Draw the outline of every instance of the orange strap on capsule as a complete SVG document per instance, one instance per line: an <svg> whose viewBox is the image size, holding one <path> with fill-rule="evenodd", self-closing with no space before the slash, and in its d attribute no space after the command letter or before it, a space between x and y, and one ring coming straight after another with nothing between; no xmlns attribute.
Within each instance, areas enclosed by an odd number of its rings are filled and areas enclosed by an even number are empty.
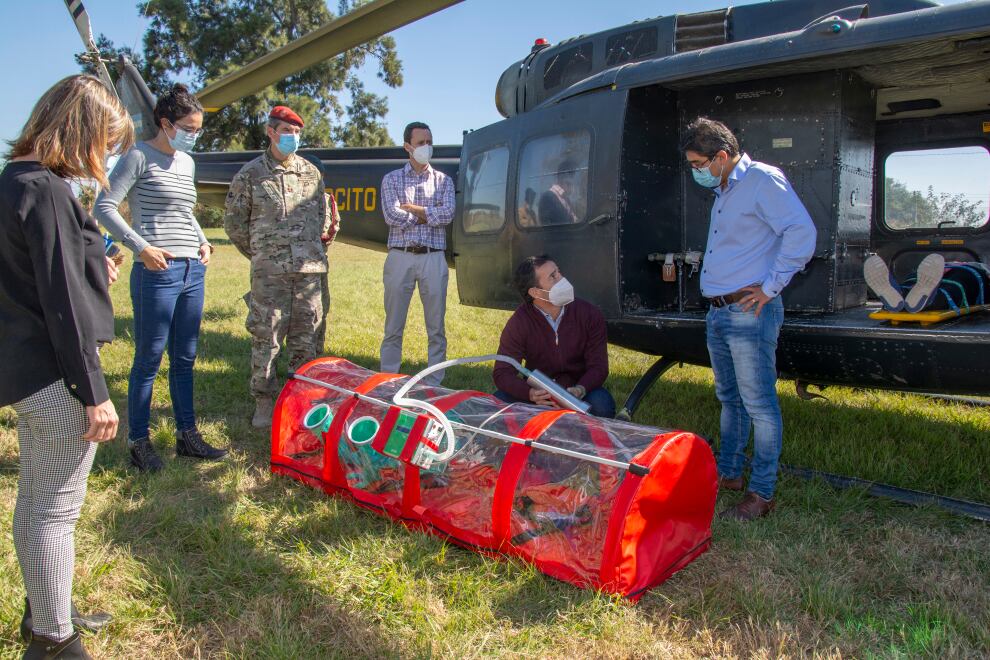
<svg viewBox="0 0 990 660"><path fill-rule="evenodd" d="M532 450L530 444L513 444L505 456L497 478L492 506L492 525L495 547L499 548L509 543L511 513L514 494L523 469ZM562 416L574 413L569 410L551 410L540 413L528 421L517 437L523 440L536 440Z"/></svg>
<svg viewBox="0 0 990 660"><path fill-rule="evenodd" d="M339 444L345 423L359 400L355 395L343 403L335 413L329 429L324 435L324 461L322 473L322 480L325 485L339 489L348 489L346 476L339 459ZM380 385L404 377L402 374L375 373L353 390L357 394L367 394Z"/></svg>

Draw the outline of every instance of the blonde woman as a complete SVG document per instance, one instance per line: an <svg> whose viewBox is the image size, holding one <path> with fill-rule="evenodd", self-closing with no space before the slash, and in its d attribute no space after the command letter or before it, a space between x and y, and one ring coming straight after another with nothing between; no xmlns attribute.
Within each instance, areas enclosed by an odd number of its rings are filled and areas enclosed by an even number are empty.
<svg viewBox="0 0 990 660"><path fill-rule="evenodd" d="M30 643L24 658L89 658L72 623L89 627L106 623L107 617L80 617L70 604L74 564L74 530L85 495L87 479L98 443L113 439L119 422L101 367L98 347L113 339L114 319L108 288L117 270L104 254L104 242L95 221L76 199L67 180L90 179L108 186L105 164L109 152L122 153L134 143L133 125L123 105L95 78L78 74L61 80L41 97L19 137L10 143L9 162L0 174L0 405L12 405L18 416L20 467L13 535L27 595L22 632Z"/></svg>

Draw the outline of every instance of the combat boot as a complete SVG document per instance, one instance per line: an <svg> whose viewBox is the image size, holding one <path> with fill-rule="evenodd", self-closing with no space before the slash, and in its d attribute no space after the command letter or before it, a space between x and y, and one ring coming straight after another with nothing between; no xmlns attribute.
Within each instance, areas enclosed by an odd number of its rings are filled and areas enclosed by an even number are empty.
<svg viewBox="0 0 990 660"><path fill-rule="evenodd" d="M164 468L164 463L158 455L148 437L144 437L136 440L130 445L130 463L141 472L158 472Z"/></svg>
<svg viewBox="0 0 990 660"><path fill-rule="evenodd" d="M176 455L181 456L209 460L217 460L227 455L229 449L223 449L214 447L205 441L200 433L196 428L181 431L177 433L176 450Z"/></svg>
<svg viewBox="0 0 990 660"><path fill-rule="evenodd" d="M261 397L256 399L256 407L251 422L252 426L256 428L267 428L271 426L271 422L274 410L274 403L272 398L268 397Z"/></svg>

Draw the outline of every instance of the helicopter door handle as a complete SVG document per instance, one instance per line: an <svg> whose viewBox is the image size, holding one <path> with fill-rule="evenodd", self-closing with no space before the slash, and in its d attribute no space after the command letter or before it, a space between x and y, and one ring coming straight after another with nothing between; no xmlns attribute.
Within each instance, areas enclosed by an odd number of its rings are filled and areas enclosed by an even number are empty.
<svg viewBox="0 0 990 660"><path fill-rule="evenodd" d="M589 225L600 225L605 223L611 220L612 216L606 213L597 216L588 222Z"/></svg>

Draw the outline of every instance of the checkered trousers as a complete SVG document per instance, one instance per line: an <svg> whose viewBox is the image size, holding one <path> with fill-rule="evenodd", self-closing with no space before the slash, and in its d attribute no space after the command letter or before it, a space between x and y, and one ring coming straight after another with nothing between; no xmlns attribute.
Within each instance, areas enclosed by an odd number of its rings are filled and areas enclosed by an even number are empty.
<svg viewBox="0 0 990 660"><path fill-rule="evenodd" d="M88 419L83 404L69 393L63 380L59 380L13 405L18 417L18 437L20 452L20 470L13 533L16 551L32 612L34 632L60 641L73 633L70 611L74 563L74 531L86 493L87 480L98 445L81 439L88 427Z"/></svg>

